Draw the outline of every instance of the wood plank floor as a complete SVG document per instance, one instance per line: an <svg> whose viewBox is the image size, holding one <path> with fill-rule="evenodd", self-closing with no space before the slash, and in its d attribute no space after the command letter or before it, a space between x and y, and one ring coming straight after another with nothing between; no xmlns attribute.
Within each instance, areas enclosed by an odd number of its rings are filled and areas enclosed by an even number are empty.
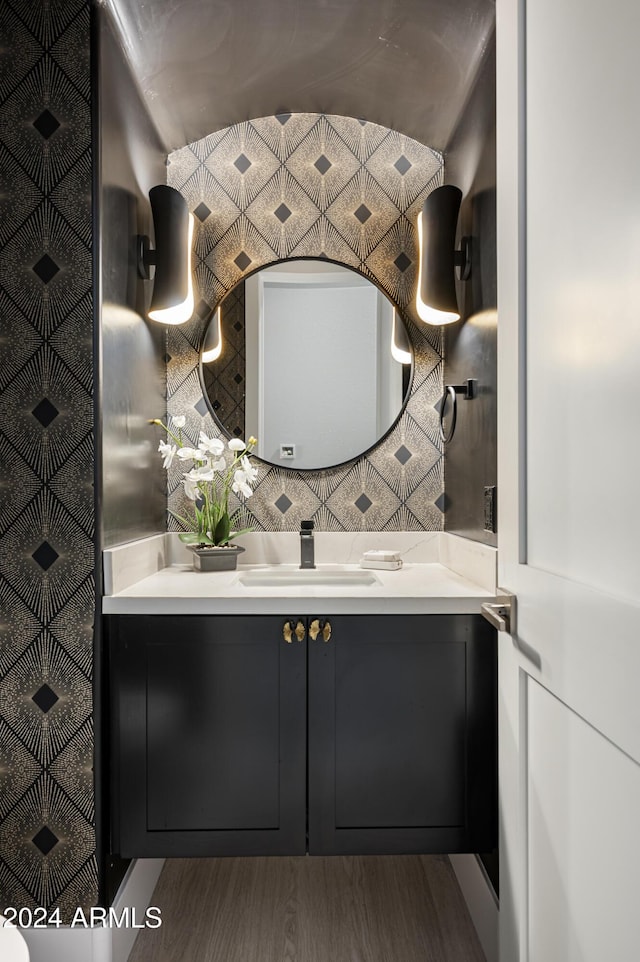
<svg viewBox="0 0 640 962"><path fill-rule="evenodd" d="M140 931L129 962L484 962L484 956L447 856L380 856L195 859L167 860L151 902L162 909L162 927Z"/></svg>

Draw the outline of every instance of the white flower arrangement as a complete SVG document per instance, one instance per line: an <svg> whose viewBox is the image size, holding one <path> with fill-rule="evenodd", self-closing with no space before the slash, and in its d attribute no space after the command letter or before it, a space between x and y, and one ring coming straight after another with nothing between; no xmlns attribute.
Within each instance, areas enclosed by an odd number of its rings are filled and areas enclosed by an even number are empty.
<svg viewBox="0 0 640 962"><path fill-rule="evenodd" d="M250 437L247 443L237 438L230 439L226 444L218 438L210 438L201 430L196 448L183 443L182 430L186 422L186 416L172 416L169 427L157 418L149 422L163 428L169 440L160 442L158 450L163 460L163 467L168 470L176 458L182 462L193 462L191 469L184 472L182 481L187 498L193 503L192 517L175 516L190 530L179 535L184 543L194 545L224 546L237 536L252 529L233 530L232 526L236 521L237 513L231 518L229 514L228 503L230 491L244 498L251 498L258 471L250 462L249 455L257 442L256 438Z"/></svg>

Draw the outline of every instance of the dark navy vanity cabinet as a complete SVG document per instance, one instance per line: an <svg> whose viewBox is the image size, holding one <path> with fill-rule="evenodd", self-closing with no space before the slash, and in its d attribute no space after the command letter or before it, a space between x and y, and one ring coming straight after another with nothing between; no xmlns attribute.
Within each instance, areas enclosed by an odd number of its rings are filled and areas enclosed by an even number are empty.
<svg viewBox="0 0 640 962"><path fill-rule="evenodd" d="M112 802L112 850L125 857L293 854L363 854L481 851L490 849L496 842L496 633L486 621L475 615L339 615L322 612L311 616L237 615L114 615L107 618L110 663Z"/></svg>

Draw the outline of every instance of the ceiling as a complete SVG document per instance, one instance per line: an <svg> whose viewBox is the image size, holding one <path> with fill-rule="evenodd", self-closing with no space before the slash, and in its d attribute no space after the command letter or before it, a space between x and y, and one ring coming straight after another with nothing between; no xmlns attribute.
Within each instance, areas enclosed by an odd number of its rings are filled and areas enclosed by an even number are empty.
<svg viewBox="0 0 640 962"><path fill-rule="evenodd" d="M493 35L495 0L100 0L111 14L151 115L168 151L180 147L236 122L284 112L319 112L357 117L395 129L437 149L445 149L468 96L481 61Z"/></svg>

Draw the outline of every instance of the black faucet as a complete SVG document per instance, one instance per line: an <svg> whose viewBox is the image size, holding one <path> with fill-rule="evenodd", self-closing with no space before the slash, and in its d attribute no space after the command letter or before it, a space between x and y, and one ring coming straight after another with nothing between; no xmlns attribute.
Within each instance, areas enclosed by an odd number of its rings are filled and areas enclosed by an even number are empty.
<svg viewBox="0 0 640 962"><path fill-rule="evenodd" d="M313 520L301 521L300 537L301 557L300 569L312 569L316 567L314 561L314 538L313 534L314 524Z"/></svg>

